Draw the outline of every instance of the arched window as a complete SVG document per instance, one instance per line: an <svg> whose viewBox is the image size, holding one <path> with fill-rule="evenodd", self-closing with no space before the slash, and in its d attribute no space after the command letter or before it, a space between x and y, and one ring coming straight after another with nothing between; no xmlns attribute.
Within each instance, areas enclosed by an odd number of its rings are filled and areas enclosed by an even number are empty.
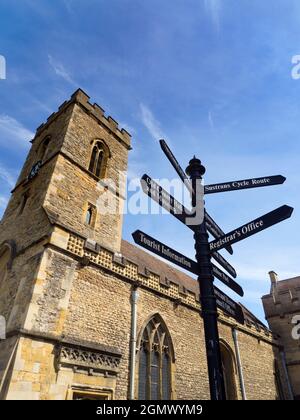
<svg viewBox="0 0 300 420"><path fill-rule="evenodd" d="M171 380L172 363L174 359L174 355L173 348L170 336L164 323L159 315L154 315L149 321L142 332L140 340L138 356L138 400L166 400L171 399L172 395Z"/></svg>
<svg viewBox="0 0 300 420"><path fill-rule="evenodd" d="M235 363L234 356L232 351L227 344L220 342L221 359L223 372L224 382L225 388L226 400L237 400L237 396L235 376Z"/></svg>
<svg viewBox="0 0 300 420"><path fill-rule="evenodd" d="M107 160L109 156L109 151L107 147L103 142L99 141L97 141L94 145L92 150L90 162L89 167L89 171L99 178L103 178L105 176L105 172L107 163Z"/></svg>

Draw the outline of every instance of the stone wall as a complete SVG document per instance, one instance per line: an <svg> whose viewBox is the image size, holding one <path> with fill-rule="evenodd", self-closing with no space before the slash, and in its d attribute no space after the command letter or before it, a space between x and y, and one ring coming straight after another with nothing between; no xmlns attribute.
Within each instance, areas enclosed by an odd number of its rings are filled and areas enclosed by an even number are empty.
<svg viewBox="0 0 300 420"><path fill-rule="evenodd" d="M130 297L133 283L114 274L109 270L99 267L82 265L79 258L74 260L68 255L50 247L43 257L38 278L43 280L43 273L48 273L44 282L39 281L39 290L37 304L28 311L27 324L37 334L42 334L59 342L64 337L71 338L79 343L89 342L105 346L115 353L120 353L121 357L117 375L107 376L101 374L94 376L81 371L79 375L83 389L93 385L94 389L111 389L115 399L128 399L128 384L131 310ZM181 304L174 298L163 296L155 290L139 286L139 297L137 307L138 333L149 316L157 313L163 318L169 330L173 343L176 361L173 384L173 396L179 399L209 399L209 394L203 326L199 311L194 307ZM7 398L16 398L30 388L28 398L49 399L68 399L68 392L78 380L73 369L62 369L57 367L57 346L38 338L20 340L16 365L20 367L14 370L14 379ZM246 327L239 327L233 322L221 317L219 323L220 337L231 350L236 364L236 358L232 334L232 327L239 328L239 345L248 399L276 399L276 393L273 364L274 362L273 351L277 351L271 339ZM235 369L235 385L238 398L242 398L236 366ZM38 391L38 383L44 386Z"/></svg>
<svg viewBox="0 0 300 420"><path fill-rule="evenodd" d="M299 340L292 333L294 327L296 334L296 328L300 331L299 327L297 327L293 318L300 315L300 277L293 278L279 281L276 273L270 271L271 283L271 290L269 294L262 297L265 315L271 329L278 334L280 343L284 352L293 395L295 399L300 399L300 351Z"/></svg>
<svg viewBox="0 0 300 420"><path fill-rule="evenodd" d="M0 361L1 397L8 399L72 399L74 392L100 392L106 398L128 399L130 358L131 296L133 288L138 288L137 319L138 334L148 318L156 313L164 320L172 340L175 356L172 383L172 397L179 399L209 399L209 390L203 328L198 290L193 279L185 277L175 269L156 272L120 254L122 215L118 214L112 216L98 215L93 229L84 223L87 202L97 206L100 196L106 192L104 185L87 171L93 142L97 139L105 141L110 150L106 176L117 181L119 171L126 171L130 137L111 117L106 118L100 106L90 104L88 96L78 90L70 99L40 127L1 224L0 245L9 239L15 241L15 255L8 276L0 287L0 310L8 319L8 339L0 343ZM273 368L274 354L277 350L276 340L266 328L256 329L254 323L239 324L219 311L220 338L232 356L234 367L234 388L239 399L241 394L232 333L232 328L239 330L239 342L248 399L275 399L276 393ZM32 180L27 180L28 172L39 156L41 142L48 134L52 137L38 174ZM21 215L19 211L23 193L29 190L29 199ZM123 198L117 188L107 193L122 202ZM157 259L152 266L159 268Z"/></svg>

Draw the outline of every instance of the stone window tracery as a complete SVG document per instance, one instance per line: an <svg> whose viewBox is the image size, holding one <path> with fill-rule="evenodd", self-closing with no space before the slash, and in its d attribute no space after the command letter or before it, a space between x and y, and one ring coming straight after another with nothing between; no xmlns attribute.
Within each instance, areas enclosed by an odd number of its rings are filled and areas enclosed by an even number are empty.
<svg viewBox="0 0 300 420"><path fill-rule="evenodd" d="M173 349L170 336L165 325L162 320L158 315L154 315L150 320L144 329L140 341L138 363L138 400L166 400L171 399L171 377L173 353Z"/></svg>
<svg viewBox="0 0 300 420"><path fill-rule="evenodd" d="M109 151L107 147L103 142L99 141L98 141L93 145L90 161L89 167L89 171L99 178L104 178L106 170L107 162L109 155Z"/></svg>

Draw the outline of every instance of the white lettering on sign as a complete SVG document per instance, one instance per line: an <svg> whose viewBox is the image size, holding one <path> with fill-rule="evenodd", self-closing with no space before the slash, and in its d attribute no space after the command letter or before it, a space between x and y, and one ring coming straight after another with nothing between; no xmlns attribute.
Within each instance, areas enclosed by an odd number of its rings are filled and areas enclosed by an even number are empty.
<svg viewBox="0 0 300 420"><path fill-rule="evenodd" d="M221 239L217 241L214 241L214 243L210 243L210 249L211 251L219 247L228 243L228 242L235 241L236 239L246 235L254 231L263 227L264 223L264 222L261 218L261 220L247 224L238 229L234 232L230 234L226 235Z"/></svg>
<svg viewBox="0 0 300 420"><path fill-rule="evenodd" d="M207 192L220 191L224 190L239 189L251 188L253 186L259 186L266 185L271 183L271 179L267 177L263 178L257 178L246 180L238 181L234 181L229 183L219 184L209 185L205 186L206 193Z"/></svg>
<svg viewBox="0 0 300 420"><path fill-rule="evenodd" d="M193 268L191 262L182 256L176 254L169 249L169 248L162 244L154 240L151 240L148 238L142 233L140 233L140 239L142 243L143 243L154 250L179 263L189 268Z"/></svg>
<svg viewBox="0 0 300 420"><path fill-rule="evenodd" d="M265 184L271 183L270 182L270 178L264 178L260 179L253 179L252 181L252 185Z"/></svg>
<svg viewBox="0 0 300 420"><path fill-rule="evenodd" d="M217 184L215 185L210 186L208 185L204 188L208 191L212 191L225 189L230 188L231 184Z"/></svg>
<svg viewBox="0 0 300 420"><path fill-rule="evenodd" d="M216 302L219 307L224 309L227 312L233 316L235 316L236 305L235 302L231 301L227 296L222 294L216 289L214 291L216 298Z"/></svg>

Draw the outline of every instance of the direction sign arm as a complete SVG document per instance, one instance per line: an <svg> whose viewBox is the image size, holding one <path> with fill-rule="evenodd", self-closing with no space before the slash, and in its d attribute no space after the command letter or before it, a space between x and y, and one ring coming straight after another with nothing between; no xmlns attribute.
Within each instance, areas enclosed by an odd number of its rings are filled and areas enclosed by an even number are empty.
<svg viewBox="0 0 300 420"><path fill-rule="evenodd" d="M247 189L261 187L276 185L283 184L287 178L281 175L276 175L274 176L269 176L257 178L245 179L246 180L232 181L215 184L209 184L204 187L204 193L207 194L217 193L230 191Z"/></svg>
<svg viewBox="0 0 300 420"><path fill-rule="evenodd" d="M211 252L217 251L225 247L226 245L236 243L265 229L286 219L290 217L293 211L292 207L284 205L242 226L211 242L209 244Z"/></svg>
<svg viewBox="0 0 300 420"><path fill-rule="evenodd" d="M160 139L162 140L159 140L160 144L161 147L166 156L177 173L180 178L191 194L193 193L192 183L185 172L182 168L177 160L169 147L164 139Z"/></svg>
<svg viewBox="0 0 300 420"><path fill-rule="evenodd" d="M212 218L207 212L205 209L205 220L207 229L210 234L216 239L224 235L226 234L223 231ZM233 250L231 246L230 245L225 247L225 249L231 254L233 254Z"/></svg>

